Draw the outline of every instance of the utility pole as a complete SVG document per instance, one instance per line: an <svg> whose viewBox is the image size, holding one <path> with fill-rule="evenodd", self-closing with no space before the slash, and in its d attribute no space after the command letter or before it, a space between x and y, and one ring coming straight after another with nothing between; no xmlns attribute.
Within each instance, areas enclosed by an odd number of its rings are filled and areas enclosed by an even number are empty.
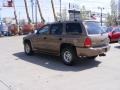
<svg viewBox="0 0 120 90"><path fill-rule="evenodd" d="M54 18L55 21L57 21L56 13L55 10L53 0L51 0L52 7Z"/></svg>
<svg viewBox="0 0 120 90"><path fill-rule="evenodd" d="M0 6L0 33L2 29L1 24L2 26L2 23L1 12L2 8Z"/></svg>
<svg viewBox="0 0 120 90"><path fill-rule="evenodd" d="M38 9L40 14L41 20L44 24L45 20L43 17L40 5L38 0L36 0L36 5L37 3Z"/></svg>
<svg viewBox="0 0 120 90"><path fill-rule="evenodd" d="M31 23L31 20L29 14L27 5L27 1L25 0L24 0L26 12L28 21L28 23Z"/></svg>
<svg viewBox="0 0 120 90"><path fill-rule="evenodd" d="M21 16L20 18L21 14L19 10L19 24L20 26L20 22Z"/></svg>
<svg viewBox="0 0 120 90"><path fill-rule="evenodd" d="M2 17L1 19L1 13L2 9L0 6L0 24L1 22Z"/></svg>
<svg viewBox="0 0 120 90"><path fill-rule="evenodd" d="M61 0L60 1L60 22L62 20L61 11Z"/></svg>
<svg viewBox="0 0 120 90"><path fill-rule="evenodd" d="M15 5L14 0L12 1L13 3L14 13L17 26L18 25L19 25L18 21L17 16Z"/></svg>
<svg viewBox="0 0 120 90"><path fill-rule="evenodd" d="M103 22L102 17L103 19L102 11L105 9L102 7L98 7L99 10L100 8L101 13L100 21L101 23L101 27Z"/></svg>
<svg viewBox="0 0 120 90"><path fill-rule="evenodd" d="M32 14L32 21L34 24L34 4L33 0L31 0L31 4Z"/></svg>
<svg viewBox="0 0 120 90"><path fill-rule="evenodd" d="M36 27L37 29L37 0L35 2L35 17Z"/></svg>
<svg viewBox="0 0 120 90"><path fill-rule="evenodd" d="M19 29L20 31L19 27L19 23L18 22L16 9L14 0L11 0L13 4L14 11L15 21L16 19L17 30L18 34L20 32Z"/></svg>

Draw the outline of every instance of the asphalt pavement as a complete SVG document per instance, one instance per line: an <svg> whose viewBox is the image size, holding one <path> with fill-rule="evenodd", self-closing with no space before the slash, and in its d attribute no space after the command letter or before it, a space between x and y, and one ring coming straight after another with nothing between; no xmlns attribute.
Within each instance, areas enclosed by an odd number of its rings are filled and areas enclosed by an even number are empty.
<svg viewBox="0 0 120 90"><path fill-rule="evenodd" d="M0 90L120 90L120 44L116 43L109 44L111 45L111 49L110 50L105 57L97 57L96 60L92 60L86 59L78 60L77 64L74 66L67 66L62 63L60 58L58 57L42 54L38 53L33 56L26 56L24 53L23 45L22 40L23 36L15 36L11 37L4 37L0 38Z"/></svg>

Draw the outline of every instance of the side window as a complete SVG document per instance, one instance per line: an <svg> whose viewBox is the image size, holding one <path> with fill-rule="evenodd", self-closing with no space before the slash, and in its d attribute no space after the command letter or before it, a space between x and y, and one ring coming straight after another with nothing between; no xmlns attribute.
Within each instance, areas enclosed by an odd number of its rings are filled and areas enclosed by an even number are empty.
<svg viewBox="0 0 120 90"><path fill-rule="evenodd" d="M50 31L52 35L61 35L63 31L63 24L61 23L57 24L55 24L51 25Z"/></svg>
<svg viewBox="0 0 120 90"><path fill-rule="evenodd" d="M49 32L49 26L47 25L45 26L38 31L38 34L47 35Z"/></svg>
<svg viewBox="0 0 120 90"><path fill-rule="evenodd" d="M69 34L81 34L82 33L82 29L80 25L80 23L67 23L66 26L66 33Z"/></svg>

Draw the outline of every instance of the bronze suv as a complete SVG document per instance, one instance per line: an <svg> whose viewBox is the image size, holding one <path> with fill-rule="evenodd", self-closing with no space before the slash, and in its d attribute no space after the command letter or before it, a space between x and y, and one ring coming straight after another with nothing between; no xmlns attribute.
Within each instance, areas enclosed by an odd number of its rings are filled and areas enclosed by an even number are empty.
<svg viewBox="0 0 120 90"><path fill-rule="evenodd" d="M110 49L109 42L108 34L104 32L104 31L101 27L98 22L90 20L85 20L87 21L70 21L56 22L44 25L42 28L38 29L36 33L29 35L23 38L24 48L25 52L27 55L31 55L36 51L38 51L49 54L53 54L57 56L61 56L63 62L67 65L73 65L75 61L78 57L83 57L91 59L95 59L99 54L99 56L103 56L107 55L105 53Z"/></svg>

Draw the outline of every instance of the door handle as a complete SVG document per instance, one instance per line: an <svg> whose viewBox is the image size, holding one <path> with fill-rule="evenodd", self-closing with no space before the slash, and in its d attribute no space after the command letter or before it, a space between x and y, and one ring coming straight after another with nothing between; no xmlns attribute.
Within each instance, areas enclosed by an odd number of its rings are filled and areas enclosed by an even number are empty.
<svg viewBox="0 0 120 90"><path fill-rule="evenodd" d="M47 37L42 38L45 39L47 39Z"/></svg>

